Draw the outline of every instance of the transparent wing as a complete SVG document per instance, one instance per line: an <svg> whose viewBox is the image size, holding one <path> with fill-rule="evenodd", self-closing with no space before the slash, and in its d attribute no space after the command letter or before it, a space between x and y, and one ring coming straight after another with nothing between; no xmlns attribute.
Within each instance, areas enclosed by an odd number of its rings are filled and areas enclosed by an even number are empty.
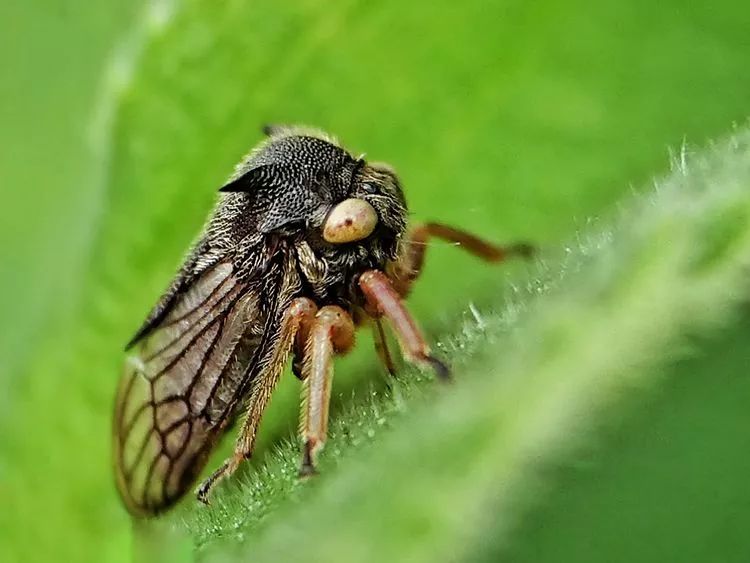
<svg viewBox="0 0 750 563"><path fill-rule="evenodd" d="M245 369L258 346L262 325L258 313L258 295L236 280L231 263L223 262L210 268L202 274L184 291L172 299L168 310L162 314L159 322L138 339L126 361L116 400L114 420L114 454L117 485L123 500L132 513L142 515L155 514L176 502L191 484L204 465L213 446L229 422L232 406L236 401Z"/></svg>

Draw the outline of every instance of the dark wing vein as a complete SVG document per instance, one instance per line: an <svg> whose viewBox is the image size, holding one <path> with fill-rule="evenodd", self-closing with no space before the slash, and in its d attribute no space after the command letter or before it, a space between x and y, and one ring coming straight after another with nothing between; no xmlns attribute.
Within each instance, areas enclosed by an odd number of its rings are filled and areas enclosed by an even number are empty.
<svg viewBox="0 0 750 563"><path fill-rule="evenodd" d="M175 337L170 341L154 352L143 361L151 361L163 355L173 347L187 334L194 330L201 322L205 318L211 315L219 307L223 305L222 299L230 292L233 286L226 288L227 280L223 280L196 308L205 308L204 317L197 317L194 322L190 323L190 312L164 324L165 325L159 328L163 330L174 326L181 322L189 323L187 327L175 331ZM223 293L219 292L224 289Z"/></svg>
<svg viewBox="0 0 750 563"><path fill-rule="evenodd" d="M174 299L170 309L162 315L160 323L141 339L134 355L128 359L117 396L114 423L115 468L118 488L129 510L140 515L156 513L165 509L182 496L204 464L207 456L225 426L226 411L219 418L207 410L207 390L240 380L243 366L255 351L260 336L251 333L260 329L253 322L259 315L257 295L234 278L231 264L222 262L195 280L192 285Z"/></svg>

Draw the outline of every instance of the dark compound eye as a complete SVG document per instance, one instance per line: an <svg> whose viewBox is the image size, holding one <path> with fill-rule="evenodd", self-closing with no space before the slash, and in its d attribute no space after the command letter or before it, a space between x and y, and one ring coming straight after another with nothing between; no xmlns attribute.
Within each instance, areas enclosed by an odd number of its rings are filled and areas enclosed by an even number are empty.
<svg viewBox="0 0 750 563"><path fill-rule="evenodd" d="M367 194L373 194L377 193L377 189L373 184L367 183L363 183L361 186L362 191Z"/></svg>

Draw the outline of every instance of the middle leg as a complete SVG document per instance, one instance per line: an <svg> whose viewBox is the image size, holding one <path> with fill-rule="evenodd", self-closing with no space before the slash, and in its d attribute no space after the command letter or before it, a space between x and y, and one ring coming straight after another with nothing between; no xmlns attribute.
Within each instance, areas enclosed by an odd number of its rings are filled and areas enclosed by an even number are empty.
<svg viewBox="0 0 750 563"><path fill-rule="evenodd" d="M372 326L374 343L376 352L386 370L391 377L395 377L396 373L396 368L389 350L387 337L383 326L381 318L376 316L372 318L371 322Z"/></svg>

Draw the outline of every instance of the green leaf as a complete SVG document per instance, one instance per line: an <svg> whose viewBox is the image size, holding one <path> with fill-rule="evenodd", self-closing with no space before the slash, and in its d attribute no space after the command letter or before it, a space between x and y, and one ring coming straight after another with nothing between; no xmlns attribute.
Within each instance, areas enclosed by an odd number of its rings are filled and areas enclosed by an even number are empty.
<svg viewBox="0 0 750 563"><path fill-rule="evenodd" d="M38 324L39 343L29 355L3 343L13 370L0 416L1 542L9 560L129 560L131 528L112 486L109 453L111 403L122 359L122 348L169 279L235 161L257 140L263 122L304 122L328 128L354 149L394 164L404 180L414 218L450 221L497 240L533 239L550 248L619 199L631 184L642 185L662 162L666 145L716 136L745 115L750 76L747 72L746 4L726 1L705 5L604 2L600 3L380 2L212 2L154 2L114 64L116 84L98 106L113 110L102 150L108 149L106 185L83 188L72 182L64 193L74 202L90 193L86 216L77 218L78 206L39 206L39 223L61 220L76 227L77 247L60 258L84 265L63 289L49 269L38 267L48 281L28 285L34 302L75 306L77 314L69 321ZM438 243L411 304L428 329L455 332L456 317L472 303L501 305L508 271L486 268ZM722 267L745 223L729 209L726 231L709 226L691 264L695 277ZM365 338L358 354L337 364L337 406L362 400L376 374ZM291 436L296 422L297 382L287 377L264 420L258 459L282 436ZM539 360L578 341L575 326L562 328L538 350ZM459 365L481 352L487 369L503 358L476 339L476 346L453 353ZM419 411L421 386L392 403L397 412ZM274 512L282 498L296 486L263 480L277 496L261 514ZM457 459L478 457L487 435L479 432ZM651 280L648 268L630 273L623 262L610 265L636 286L636 272ZM344 408L333 415L342 430L356 421ZM197 543L211 542L213 529L193 527ZM15 334L15 313L3 321L3 334ZM658 343L645 342L648 353L664 354ZM281 467L291 466L291 450L286 447ZM477 379L484 370L480 361L473 369ZM18 248L19 237L8 241L8 248ZM614 301L627 297L612 288ZM511 266L513 280L524 272ZM372 450L380 449L378 430Z"/></svg>

